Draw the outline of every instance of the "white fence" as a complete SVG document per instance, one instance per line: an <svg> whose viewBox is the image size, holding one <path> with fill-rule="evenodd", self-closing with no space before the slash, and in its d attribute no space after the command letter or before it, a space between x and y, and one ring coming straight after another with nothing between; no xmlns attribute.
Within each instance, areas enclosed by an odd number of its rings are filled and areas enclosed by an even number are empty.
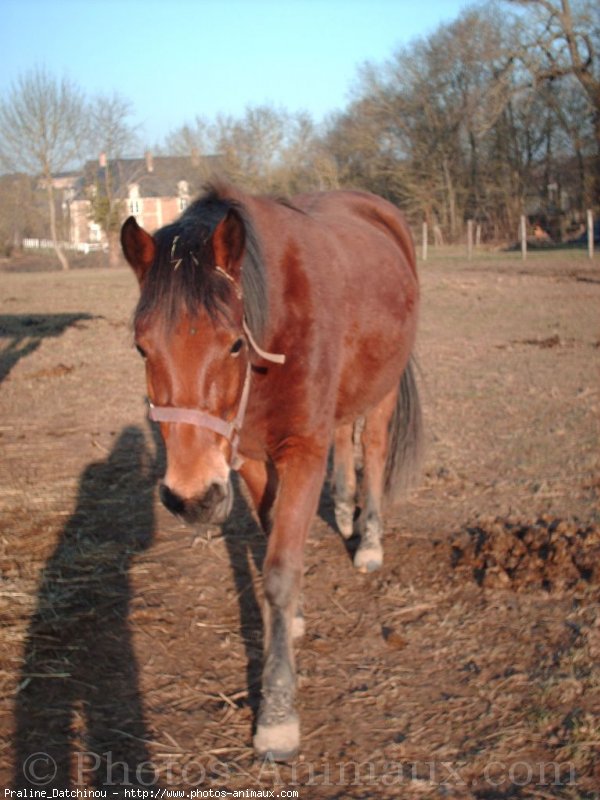
<svg viewBox="0 0 600 800"><path fill-rule="evenodd" d="M64 250L81 252L87 254L91 252L104 251L108 248L104 243L82 243L58 242L59 246ZM25 238L22 243L25 249L54 249L54 244L52 240L44 239Z"/></svg>

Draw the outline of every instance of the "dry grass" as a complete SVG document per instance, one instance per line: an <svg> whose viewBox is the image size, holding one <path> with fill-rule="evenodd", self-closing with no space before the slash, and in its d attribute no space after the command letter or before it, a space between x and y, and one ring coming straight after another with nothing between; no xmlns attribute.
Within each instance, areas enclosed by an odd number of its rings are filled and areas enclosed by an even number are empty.
<svg viewBox="0 0 600 800"><path fill-rule="evenodd" d="M579 800L599 797L600 623L598 586L599 464L599 268L576 256L536 258L523 265L513 256L489 256L467 264L456 256L422 264L424 306L419 350L429 447L423 483L387 530L385 567L379 575L356 575L344 543L331 527L331 500L325 492L307 551L305 580L307 635L298 650L299 707L303 728L302 758L288 766L255 763L251 748L252 721L258 698L261 653L260 564L265 545L241 497L225 531L197 537L166 516L157 504L153 489L162 455L143 417L143 377L127 327L136 292L134 279L126 271L4 274L1 318L3 381L0 388L0 617L0 785L22 784L26 756L40 749L57 762L57 787L80 778L85 786L119 777L119 760L141 784L156 775L160 787L234 788L297 787L301 797L358 798L560 798Z"/></svg>

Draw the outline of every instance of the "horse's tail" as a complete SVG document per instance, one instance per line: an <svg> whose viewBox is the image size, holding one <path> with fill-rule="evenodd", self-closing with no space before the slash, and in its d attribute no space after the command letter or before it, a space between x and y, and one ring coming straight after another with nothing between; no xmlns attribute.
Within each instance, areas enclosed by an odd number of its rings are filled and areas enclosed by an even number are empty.
<svg viewBox="0 0 600 800"><path fill-rule="evenodd" d="M415 358L411 356L401 378L395 408L390 423L388 439L388 449L384 477L384 487L386 499L392 504L417 483L422 463L423 447L423 426L420 399L415 374Z"/></svg>

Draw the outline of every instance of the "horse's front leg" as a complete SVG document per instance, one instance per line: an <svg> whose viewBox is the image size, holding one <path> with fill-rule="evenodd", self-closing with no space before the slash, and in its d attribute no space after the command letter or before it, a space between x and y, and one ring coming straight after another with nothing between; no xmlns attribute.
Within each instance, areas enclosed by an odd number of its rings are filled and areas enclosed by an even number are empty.
<svg viewBox="0 0 600 800"><path fill-rule="evenodd" d="M264 610L265 652L261 701L254 740L256 753L278 760L287 760L298 752L300 737L299 721L295 708L296 681L292 641L302 579L304 547L311 522L315 514L326 468L327 450L310 448L309 453L298 448L293 453L289 452L276 464L280 480L263 570L265 605Z"/></svg>

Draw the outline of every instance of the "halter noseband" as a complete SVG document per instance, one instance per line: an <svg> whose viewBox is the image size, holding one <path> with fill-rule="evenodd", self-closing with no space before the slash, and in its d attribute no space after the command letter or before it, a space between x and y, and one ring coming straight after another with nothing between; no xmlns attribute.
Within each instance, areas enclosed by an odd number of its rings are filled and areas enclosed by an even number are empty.
<svg viewBox="0 0 600 800"><path fill-rule="evenodd" d="M247 407L250 390L252 364L249 358L247 366L242 392L235 418L231 421L227 421L208 412L190 408L159 406L149 403L149 418L155 422L178 423L189 424L209 429L222 436L231 443L230 465L232 469L238 470L244 461L238 453L241 431ZM269 353L258 347L244 317L242 326L249 347L261 358L276 364L284 364L286 359L285 355Z"/></svg>

